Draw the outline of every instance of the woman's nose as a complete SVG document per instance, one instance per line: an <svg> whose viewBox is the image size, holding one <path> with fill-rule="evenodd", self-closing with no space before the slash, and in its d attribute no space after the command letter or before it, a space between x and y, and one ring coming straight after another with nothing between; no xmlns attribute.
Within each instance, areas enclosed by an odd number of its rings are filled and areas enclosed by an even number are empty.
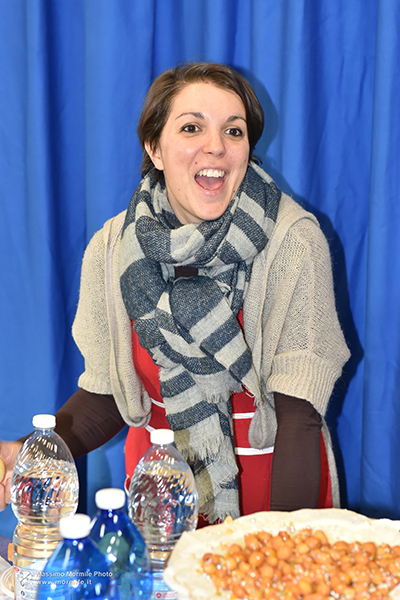
<svg viewBox="0 0 400 600"><path fill-rule="evenodd" d="M218 131L211 131L207 132L203 148L203 151L208 154L213 154L219 156L224 154L226 149L225 148L225 144L222 133Z"/></svg>

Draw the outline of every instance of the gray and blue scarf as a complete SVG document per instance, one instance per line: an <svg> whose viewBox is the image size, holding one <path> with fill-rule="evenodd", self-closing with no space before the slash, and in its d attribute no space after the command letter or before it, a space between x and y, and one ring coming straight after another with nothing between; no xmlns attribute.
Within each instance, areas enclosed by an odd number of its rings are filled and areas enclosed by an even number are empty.
<svg viewBox="0 0 400 600"><path fill-rule="evenodd" d="M143 179L130 201L123 230L120 251L120 281L123 300L142 347L146 349L160 368L160 384L168 422L175 435L175 444L193 469L199 494L200 511L211 523L230 515L234 518L239 516L237 469L234 447L230 395L245 388L254 398L256 404L261 402L259 381L252 363L252 356L237 318L251 274L253 258L265 248L275 223L281 194L273 182L269 183L257 173L258 167L250 166L235 196L222 216L213 221L182 225L177 220L169 204L164 186L156 181L153 170ZM175 278L175 267L188 266L199 269L196 276Z"/></svg>

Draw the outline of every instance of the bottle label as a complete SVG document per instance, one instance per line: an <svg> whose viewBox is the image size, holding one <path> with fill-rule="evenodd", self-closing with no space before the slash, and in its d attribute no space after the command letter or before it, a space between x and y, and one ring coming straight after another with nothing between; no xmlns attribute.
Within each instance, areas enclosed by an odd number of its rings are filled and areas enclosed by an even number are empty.
<svg viewBox="0 0 400 600"><path fill-rule="evenodd" d="M153 589L152 593L151 600L177 600L178 596L177 592L173 591L169 587L164 581L160 573L154 573L153 585Z"/></svg>
<svg viewBox="0 0 400 600"><path fill-rule="evenodd" d="M28 567L22 567L14 566L14 580L15 600L35 600L40 582L41 575L46 563L46 559L41 561L36 561Z"/></svg>
<svg viewBox="0 0 400 600"><path fill-rule="evenodd" d="M167 591L168 590L155 590L157 591L153 591L152 599L153 598L157 600L177 600L179 595L175 592L171 590Z"/></svg>

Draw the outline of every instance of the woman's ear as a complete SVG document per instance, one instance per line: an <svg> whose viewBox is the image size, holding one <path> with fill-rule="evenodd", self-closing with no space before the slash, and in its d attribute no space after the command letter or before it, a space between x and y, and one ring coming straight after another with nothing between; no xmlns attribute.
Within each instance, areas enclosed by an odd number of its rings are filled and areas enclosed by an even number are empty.
<svg viewBox="0 0 400 600"><path fill-rule="evenodd" d="M164 169L160 150L159 149L159 145L156 146L153 150L148 142L145 142L145 149L154 165L160 172Z"/></svg>

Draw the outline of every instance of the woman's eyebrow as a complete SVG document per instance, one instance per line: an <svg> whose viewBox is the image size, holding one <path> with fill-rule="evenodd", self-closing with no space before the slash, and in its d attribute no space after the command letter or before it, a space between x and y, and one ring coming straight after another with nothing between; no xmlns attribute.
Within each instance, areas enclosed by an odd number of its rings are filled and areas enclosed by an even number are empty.
<svg viewBox="0 0 400 600"><path fill-rule="evenodd" d="M176 117L176 120L184 116L194 116L195 118L204 119L204 115L202 113L198 112L185 112Z"/></svg>
<svg viewBox="0 0 400 600"><path fill-rule="evenodd" d="M176 117L176 120L182 117L187 116L192 116L199 119L203 119L205 118L203 114L204 113L196 112L186 112L181 114ZM225 121L228 123L240 119L246 122L246 120L244 117L236 115L232 115Z"/></svg>
<svg viewBox="0 0 400 600"><path fill-rule="evenodd" d="M238 115L233 115L229 117L226 122L229 123L231 122L239 119L244 121L246 124L246 118Z"/></svg>

